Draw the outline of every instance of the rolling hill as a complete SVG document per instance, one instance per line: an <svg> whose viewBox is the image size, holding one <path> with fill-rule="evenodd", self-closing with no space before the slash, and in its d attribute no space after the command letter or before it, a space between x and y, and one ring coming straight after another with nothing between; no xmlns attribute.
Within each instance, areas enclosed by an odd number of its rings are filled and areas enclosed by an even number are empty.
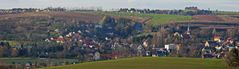
<svg viewBox="0 0 239 69"><path fill-rule="evenodd" d="M149 19L145 22L148 23L149 25L156 26L154 25L166 24L179 21L188 21L192 20L192 17L191 16L177 15L161 14L145 14L141 13L143 14L138 13L134 13L120 12L96 12L99 14L113 16L128 17L134 18L137 17L137 18L140 17L144 19Z"/></svg>
<svg viewBox="0 0 239 69"><path fill-rule="evenodd" d="M150 57L146 57L144 58L134 58L120 59L116 60L102 61L90 62L79 64L72 65L60 66L55 67L41 68L44 69L237 69L235 68L231 68L226 65L223 61L224 60L216 59L208 59L190 58L177 58L165 57L161 58L155 57L154 58Z"/></svg>

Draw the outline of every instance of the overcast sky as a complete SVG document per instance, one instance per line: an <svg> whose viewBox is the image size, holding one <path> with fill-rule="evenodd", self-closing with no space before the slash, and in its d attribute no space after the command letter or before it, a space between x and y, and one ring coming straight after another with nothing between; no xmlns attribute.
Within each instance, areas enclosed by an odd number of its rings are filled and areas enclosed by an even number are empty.
<svg viewBox="0 0 239 69"><path fill-rule="evenodd" d="M196 6L200 8L201 9L207 9L209 8L214 10L216 9L220 10L233 11L239 11L239 0L0 0L0 8L31 8L37 8L56 7L60 7L71 8L90 7L101 7L105 9L109 9L114 8L114 9L119 8L143 8L160 9L183 9L184 7L191 6Z"/></svg>

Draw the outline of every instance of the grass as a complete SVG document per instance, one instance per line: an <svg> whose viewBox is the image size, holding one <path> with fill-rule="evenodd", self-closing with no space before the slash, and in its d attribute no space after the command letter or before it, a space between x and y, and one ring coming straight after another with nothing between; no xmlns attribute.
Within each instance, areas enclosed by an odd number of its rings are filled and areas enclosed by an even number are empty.
<svg viewBox="0 0 239 69"><path fill-rule="evenodd" d="M176 58L166 57L160 58L156 57L154 58L150 57L147 57L143 58L136 58L120 59L116 60L102 61L92 62L77 64L73 65L59 66L55 67L41 68L44 69L237 69L235 68L231 68L226 66L226 64L222 61L224 60L214 59L209 59L191 58Z"/></svg>
<svg viewBox="0 0 239 69"><path fill-rule="evenodd" d="M15 46L19 44L19 42L17 41L12 41L4 40L0 40L0 42L8 42L10 46Z"/></svg>
<svg viewBox="0 0 239 69"><path fill-rule="evenodd" d="M167 23L179 21L185 21L193 19L190 17L192 16L188 16L174 15L161 14L151 15L153 14L149 15L153 17L151 21L149 22L153 25L163 24Z"/></svg>
<svg viewBox="0 0 239 69"><path fill-rule="evenodd" d="M128 16L135 16L145 18L152 18L149 22L149 24L155 26L153 25L165 24L178 21L187 21L192 19L192 17L190 16L176 15L162 14L146 14L134 13L120 12L97 12L100 14L114 16L123 16L121 17Z"/></svg>

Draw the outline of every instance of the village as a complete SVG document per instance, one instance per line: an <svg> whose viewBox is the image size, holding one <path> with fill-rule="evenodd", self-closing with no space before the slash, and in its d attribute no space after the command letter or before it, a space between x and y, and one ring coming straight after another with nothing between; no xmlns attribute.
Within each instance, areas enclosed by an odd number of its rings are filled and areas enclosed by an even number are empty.
<svg viewBox="0 0 239 69"><path fill-rule="evenodd" d="M238 22L239 18L234 16L221 16L214 14L210 11L201 11L206 13L191 14L191 13L182 14L182 15L193 16L194 20L188 21L177 21L172 23L155 26L149 26L147 22L148 19L135 18L135 19L125 17L101 16L91 14L75 13L67 11L63 8L56 8L54 9L48 9L43 10L33 9L13 9L9 11L5 10L0 11L1 18L0 49L0 57L28 57L36 59L78 59L75 61L67 62L69 61L55 63L50 61L48 62L37 62L31 61L22 63L17 61L9 63L15 65L19 65L27 69L61 65L103 60L107 60L123 58L134 57L184 57L222 59L226 53L233 49L239 49L239 26ZM122 9L116 12L138 13L138 11L126 10ZM194 11L198 11L197 7L185 7L186 10ZM153 11L146 13L142 13L147 11L140 11L142 15L143 14L155 13ZM160 12L156 14L166 14L166 12ZM170 13L168 14L179 14L180 12Z"/></svg>

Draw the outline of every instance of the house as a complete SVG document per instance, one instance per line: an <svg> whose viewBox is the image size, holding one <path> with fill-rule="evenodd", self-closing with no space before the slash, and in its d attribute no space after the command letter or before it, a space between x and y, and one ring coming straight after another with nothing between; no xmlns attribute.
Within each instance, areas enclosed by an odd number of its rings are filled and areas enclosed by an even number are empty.
<svg viewBox="0 0 239 69"><path fill-rule="evenodd" d="M218 35L214 35L213 38L214 41L221 42L221 37Z"/></svg>
<svg viewBox="0 0 239 69"><path fill-rule="evenodd" d="M145 40L143 43L144 48L145 47L148 47L148 42L147 41L149 40Z"/></svg>
<svg viewBox="0 0 239 69"><path fill-rule="evenodd" d="M235 48L236 48L236 42L234 41L232 37L228 37L225 43L223 43L227 46L225 47L228 47L229 51Z"/></svg>
<svg viewBox="0 0 239 69"><path fill-rule="evenodd" d="M189 34L182 34L182 37L185 39L191 39L193 37Z"/></svg>
<svg viewBox="0 0 239 69"><path fill-rule="evenodd" d="M177 49L177 45L175 44L167 44L163 47L166 47L164 48L168 50L168 51Z"/></svg>
<svg viewBox="0 0 239 69"><path fill-rule="evenodd" d="M208 41L206 41L204 45L205 47L209 47L210 46Z"/></svg>
<svg viewBox="0 0 239 69"><path fill-rule="evenodd" d="M179 39L183 38L183 35L178 32L176 32L172 35L177 39Z"/></svg>
<svg viewBox="0 0 239 69"><path fill-rule="evenodd" d="M220 43L216 41L205 41L204 46L207 47L213 47L220 46Z"/></svg>
<svg viewBox="0 0 239 69"><path fill-rule="evenodd" d="M50 39L46 38L48 39L45 39L46 42L51 42Z"/></svg>
<svg viewBox="0 0 239 69"><path fill-rule="evenodd" d="M100 60L100 53L99 52L95 52L94 55L94 60Z"/></svg>
<svg viewBox="0 0 239 69"><path fill-rule="evenodd" d="M134 29L138 32L142 32L143 30L143 25L140 23L135 23L133 26Z"/></svg>
<svg viewBox="0 0 239 69"><path fill-rule="evenodd" d="M59 36L56 40L57 43L64 43L64 39L63 36Z"/></svg>

